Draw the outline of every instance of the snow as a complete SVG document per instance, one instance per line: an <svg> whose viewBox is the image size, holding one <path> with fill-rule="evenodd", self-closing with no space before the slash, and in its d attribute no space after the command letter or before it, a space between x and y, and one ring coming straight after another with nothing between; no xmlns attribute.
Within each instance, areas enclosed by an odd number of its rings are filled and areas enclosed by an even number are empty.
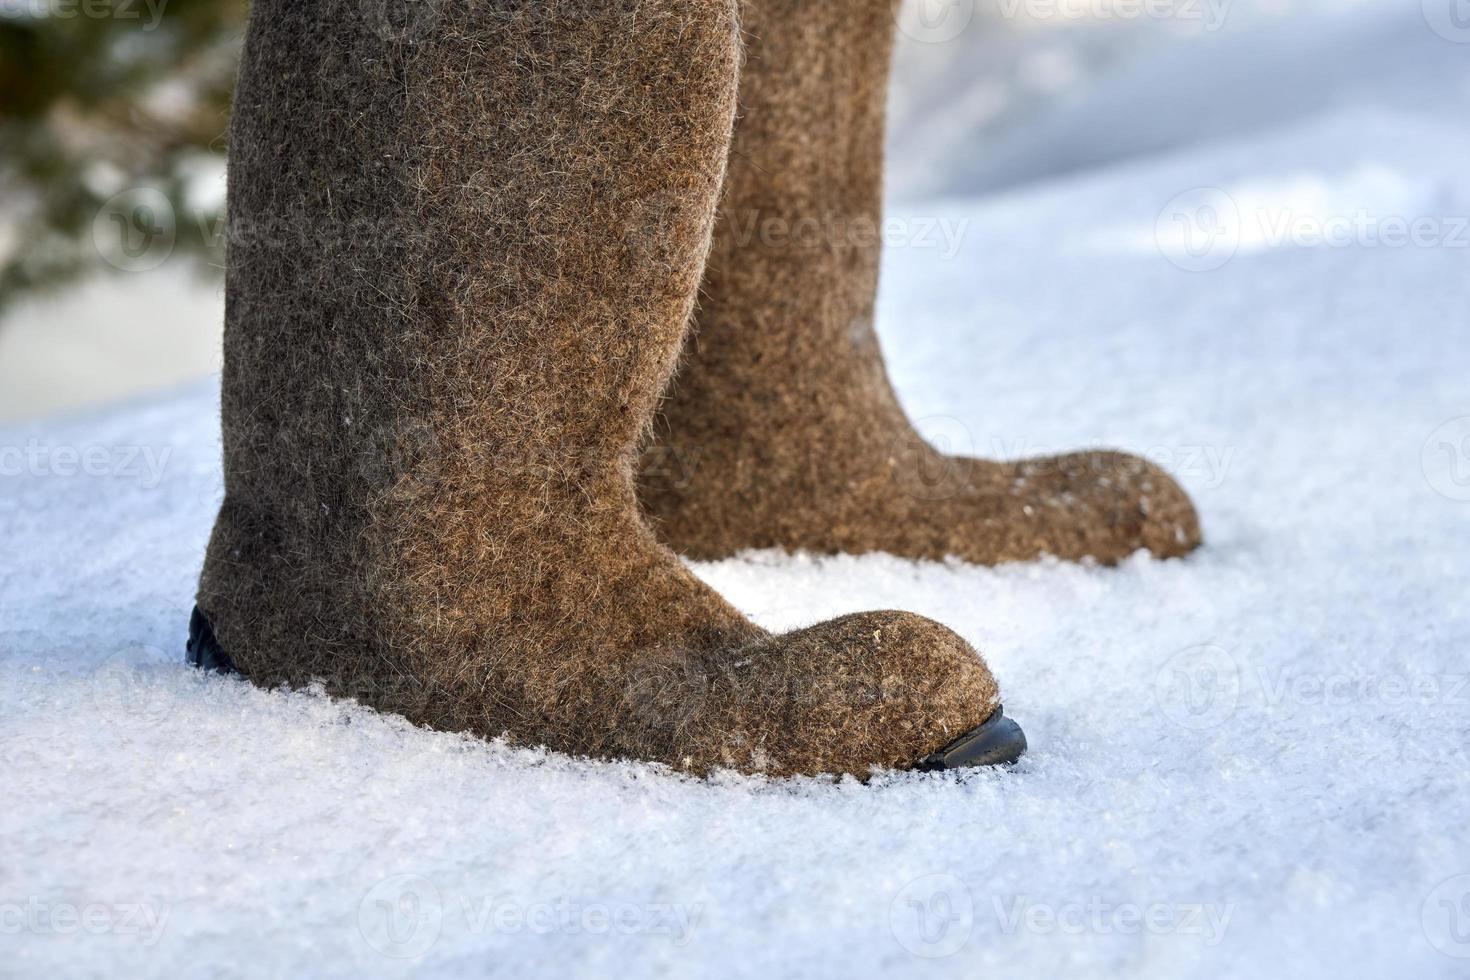
<svg viewBox="0 0 1470 980"><path fill-rule="evenodd" d="M1115 10L1133 15L1089 22L1054 15L1029 32L1008 31L979 23L949 44L901 43L892 102L889 187L897 197L978 194L1083 172L1201 143L1244 138L1346 107L1372 107L1401 114L1463 119L1470 106L1470 83L1463 68L1470 27L1458 0L1241 0L1111 0ZM1106 9L1109 0L1006 0L1025 12L1072 7ZM1153 7L1166 16L1142 16Z"/></svg>
<svg viewBox="0 0 1470 980"><path fill-rule="evenodd" d="M910 206L905 246L890 250L880 322L895 381L926 434L992 456L1111 444L1153 456L1177 471L1203 511L1208 547L1186 561L1132 560L1116 571L1054 563L988 569L893 559L755 554L695 569L766 626L780 630L857 609L908 608L951 624L985 652L1033 746L1016 770L953 776L886 774L872 782L682 780L643 765L594 763L436 733L311 693L273 693L183 667L182 642L195 576L220 492L217 404L211 383L97 414L0 429L0 786L0 975L528 976L1465 976L1470 935L1470 683L1470 402L1465 287L1470 237L1453 219L1470 214L1470 139L1454 121L1378 105L1345 105L1214 146L1137 159L984 201ZM1203 252L1184 247L1217 225L1177 200L1235 210ZM965 231L953 257L921 230L938 217ZM1418 244L1387 244L1397 220L1432 229Z"/></svg>
<svg viewBox="0 0 1470 980"><path fill-rule="evenodd" d="M56 294L22 298L0 324L0 424L21 422L71 409L96 407L219 372L221 358L223 286L178 263L142 275L114 274L87 281Z"/></svg>

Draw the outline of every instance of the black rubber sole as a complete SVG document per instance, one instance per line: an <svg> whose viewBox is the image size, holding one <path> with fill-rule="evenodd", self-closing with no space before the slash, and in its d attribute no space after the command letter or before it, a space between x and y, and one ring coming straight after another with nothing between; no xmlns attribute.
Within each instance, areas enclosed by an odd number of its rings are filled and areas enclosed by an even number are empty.
<svg viewBox="0 0 1470 980"><path fill-rule="evenodd" d="M1005 716L1003 707L998 707L983 724L956 739L943 748L921 759L914 769L924 772L935 772L987 766L1008 765L1016 762L1027 749L1027 741L1023 731L1015 721Z"/></svg>
<svg viewBox="0 0 1470 980"><path fill-rule="evenodd" d="M191 615L186 653L187 662L196 668L224 673L234 673L238 672L228 655L223 652L218 643L211 625L196 605Z"/></svg>

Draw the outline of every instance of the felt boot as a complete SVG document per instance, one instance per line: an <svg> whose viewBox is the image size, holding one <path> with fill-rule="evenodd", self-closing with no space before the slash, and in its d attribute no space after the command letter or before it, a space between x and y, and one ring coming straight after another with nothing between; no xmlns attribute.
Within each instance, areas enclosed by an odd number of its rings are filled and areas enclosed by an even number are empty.
<svg viewBox="0 0 1470 980"><path fill-rule="evenodd" d="M757 627L693 575L654 536L636 508L635 450L676 361L700 279L729 147L740 55L736 0L444 0L408 21L368 17L358 0L256 0L249 23L231 133L226 347L222 405L226 496L207 552L189 650L196 665L235 669L260 685L323 686L423 724L589 756L647 759L699 774L720 767L775 774L868 773L872 767L947 767L1012 760L1025 746L983 661L965 641L940 625L902 611L854 615L777 637Z"/></svg>
<svg viewBox="0 0 1470 980"><path fill-rule="evenodd" d="M1165 557L1185 554L1201 543L1198 522L1190 499L1166 473L1144 460L1106 451L1006 463L947 456L928 446L909 423L889 383L873 325L879 268L885 92L895 21L893 0L834 3L799 0L746 0L743 6L747 56L723 202L691 343L641 462L641 499L664 539L684 554L708 560L750 548L845 552L883 551L916 558L959 557L982 565L1044 556L1114 562L1142 548Z"/></svg>

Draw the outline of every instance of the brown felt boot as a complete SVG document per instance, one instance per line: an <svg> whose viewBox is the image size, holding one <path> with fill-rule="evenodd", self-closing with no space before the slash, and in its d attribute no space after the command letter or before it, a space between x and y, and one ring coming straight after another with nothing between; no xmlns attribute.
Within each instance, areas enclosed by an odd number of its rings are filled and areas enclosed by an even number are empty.
<svg viewBox="0 0 1470 980"><path fill-rule="evenodd" d="M716 559L746 548L892 553L917 558L957 557L986 564L1050 555L1112 563L1142 548L1160 556L1182 556L1201 542L1197 518L1188 497L1170 477L1149 462L1115 453L1085 453L1008 464L944 456L927 446L904 416L886 376L873 322L880 253L882 148L887 70L895 24L892 0L843 3L802 0L745 0L747 60L721 215L706 273L694 335L642 461L641 499L665 540L688 556Z"/></svg>
<svg viewBox="0 0 1470 980"><path fill-rule="evenodd" d="M425 724L593 756L649 759L701 774L719 766L774 774L865 773L876 767L944 767L1014 759L1025 741L1000 711L996 682L972 647L944 627L902 611L854 615L779 637L764 632L700 582L655 538L638 512L632 477L636 446L676 360L700 278L729 147L739 60L736 0L444 0L407 24L364 17L358 0L256 0L246 39L231 139L229 276L223 406L226 497L208 550L189 651L195 664L236 668L261 686L314 682Z"/></svg>

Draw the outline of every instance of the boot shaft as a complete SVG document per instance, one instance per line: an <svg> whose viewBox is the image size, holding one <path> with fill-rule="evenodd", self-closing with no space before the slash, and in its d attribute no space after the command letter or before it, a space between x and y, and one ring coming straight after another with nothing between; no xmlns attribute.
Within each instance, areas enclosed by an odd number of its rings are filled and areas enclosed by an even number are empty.
<svg viewBox="0 0 1470 980"><path fill-rule="evenodd" d="M903 416L887 380L874 326L874 304L882 252L883 154L887 90L896 25L894 0L836 3L819 0L745 0L742 7L746 52L730 166L692 343L664 412L672 429L670 445L645 458L645 466L662 472L644 484L657 491L668 482L662 471L715 467L717 480L738 479L720 469L721 460L698 458L706 448L741 440L741 459L771 452L798 426L840 414L845 436L885 442ZM805 441L820 446L824 438L818 433Z"/></svg>
<svg viewBox="0 0 1470 980"><path fill-rule="evenodd" d="M631 454L677 358L707 251L727 153L739 64L735 0L440 0L423 24L386 24L359 0L257 0L248 27L231 135L229 262L222 408L226 498L207 557L199 601L232 656L255 669L267 661L293 676L350 655L421 659L480 642L489 622L544 621L560 595L597 594L570 581L629 573L614 549L652 561L630 484ZM544 632L527 637L525 655L555 644Z"/></svg>
<svg viewBox="0 0 1470 980"><path fill-rule="evenodd" d="M796 220L823 217L848 220L876 215L881 206L882 151L886 101L899 0L863 0L835 3L824 0L744 0L741 7L746 59L740 89L740 121L735 133L726 202L729 207L758 208L765 214Z"/></svg>
<svg viewBox="0 0 1470 980"><path fill-rule="evenodd" d="M310 485L329 474L356 485L402 477L373 464L466 453L489 457L486 476L519 479L605 477L618 466L644 425L673 365L709 241L712 198L722 181L736 54L727 3L561 3L552 14L529 0L442 0L421 32L399 39L354 0L308 4L257 2L247 38L232 133L225 385L227 484L233 491L275 493L285 480ZM324 502L348 489L323 489Z"/></svg>

